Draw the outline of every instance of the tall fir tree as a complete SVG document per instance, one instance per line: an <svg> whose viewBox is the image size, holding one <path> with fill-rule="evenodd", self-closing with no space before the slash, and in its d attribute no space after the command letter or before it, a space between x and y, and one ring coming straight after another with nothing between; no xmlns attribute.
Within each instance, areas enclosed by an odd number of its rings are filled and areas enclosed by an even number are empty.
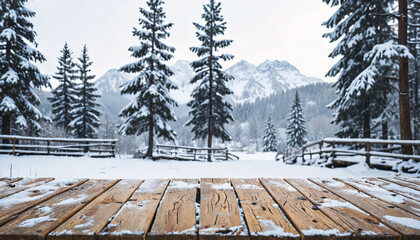
<svg viewBox="0 0 420 240"><path fill-rule="evenodd" d="M224 35L226 28L226 23L221 13L221 3L214 0L210 0L209 3L203 6L204 10L202 17L205 21L205 25L193 23L197 30L196 35L198 39L201 43L201 47L192 47L189 49L201 59L192 62L191 65L197 74L191 79L190 84L199 84L193 91L191 95L193 99L187 104L192 109L189 114L193 117L186 123L187 126L192 125L192 130L195 135L195 139L204 139L207 137L208 147L212 148L213 137L221 139L223 141L230 141L231 137L224 125L234 120L231 114L232 109L232 105L226 100L226 96L233 93L227 86L227 82L235 78L222 70L222 65L218 62L221 60L225 61L233 59L233 55L227 54L218 54L219 50L229 46L234 40L216 40L219 35Z"/></svg>
<svg viewBox="0 0 420 240"><path fill-rule="evenodd" d="M30 135L38 133L41 127L39 121L44 118L43 114L36 108L40 104L40 100L34 90L43 87L50 87L49 78L45 75L41 74L38 68L34 63L46 61L44 57L36 48L37 44L35 40L36 33L33 28L33 24L28 20L36 15L34 12L24 6L27 0L4 0L0 2L0 111L2 127L1 134L8 134L17 133L13 129L19 131L25 131Z"/></svg>
<svg viewBox="0 0 420 240"><path fill-rule="evenodd" d="M287 129L287 143L288 147L299 147L303 146L306 142L306 137L307 133L305 123L305 121L298 92L296 90L295 98L293 104L291 108L291 112L288 117L287 119L289 123Z"/></svg>
<svg viewBox="0 0 420 240"><path fill-rule="evenodd" d="M57 69L58 71L54 77L54 78L58 80L60 84L52 91L52 95L49 99L52 105L52 112L54 115L53 120L56 126L63 128L69 136L71 132L70 124L74 119L72 110L73 108L73 104L77 101L76 90L75 91L76 85L75 81L77 77L76 75L77 71L75 68L75 64L72 59L72 52L69 48L66 42L63 48L60 52L63 54L58 58L58 64Z"/></svg>
<svg viewBox="0 0 420 240"><path fill-rule="evenodd" d="M77 65L78 69L78 77L81 83L76 88L76 93L77 99L75 103L71 112L74 119L70 124L71 130L72 135L78 138L93 138L97 136L100 123L99 117L101 113L97 110L100 105L95 100L101 96L94 93L97 91L94 83L90 82L95 78L95 75L90 75L91 70L90 67L92 63L88 54L88 49L84 44L81 57L78 58L79 62Z"/></svg>
<svg viewBox="0 0 420 240"><path fill-rule="evenodd" d="M269 115L266 121L266 127L264 131L263 144L263 152L277 152L278 150L278 145L276 135L276 130L271 118L271 115Z"/></svg>
<svg viewBox="0 0 420 240"><path fill-rule="evenodd" d="M341 57L338 61L328 72L326 76L333 77L339 76L334 86L337 90L338 98L328 106L336 110L333 122L340 127L336 135L340 137L367 138L371 137L371 130L376 124L371 119L375 119L385 127L391 115L387 112L390 108L385 103L392 102L387 98L395 92L394 87L387 77L393 76L395 63L389 58L383 66L381 61L371 63L378 56L369 55L372 51L381 52L381 48L373 49L380 44L387 44L397 52L402 49L394 42L393 30L390 24L392 18L390 14L394 0L373 0L369 1L349 0L345 1L335 0L322 0L338 10L323 25L329 28L333 28L332 32L323 35L332 42L339 42L329 56L330 58Z"/></svg>
<svg viewBox="0 0 420 240"><path fill-rule="evenodd" d="M134 135L138 135L148 132L148 149L146 155L148 157L152 157L155 137L161 137L167 140L174 141L176 134L169 125L169 121L176 121L173 107L178 105L169 95L169 91L178 87L168 78L174 74L171 70L164 62L168 61L173 58L172 54L176 49L166 45L161 41L170 36L169 31L174 24L165 22L166 15L161 6L165 3L160 0L149 0L147 3L149 9L140 8L140 12L144 17L139 19L141 30L134 28L133 35L139 38L141 46L134 46L129 48L132 56L140 60L122 67L120 71L131 73L138 73L137 77L123 86L121 93L135 95L135 99L128 104L121 112L119 116L125 118L124 122L119 129L119 134Z"/></svg>

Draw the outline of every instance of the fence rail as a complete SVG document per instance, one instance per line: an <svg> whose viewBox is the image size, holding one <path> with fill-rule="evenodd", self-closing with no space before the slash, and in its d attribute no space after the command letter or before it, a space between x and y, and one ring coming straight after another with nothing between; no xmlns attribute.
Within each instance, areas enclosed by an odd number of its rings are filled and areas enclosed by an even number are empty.
<svg viewBox="0 0 420 240"><path fill-rule="evenodd" d="M198 148L182 146L168 145L156 145L153 155L153 159L169 159L189 161L208 161L209 159L212 161L220 161L239 160L239 157L229 152L229 149L225 148Z"/></svg>
<svg viewBox="0 0 420 240"><path fill-rule="evenodd" d="M78 139L56 138L31 137L12 135L0 135L0 154L25 155L44 155L67 156L83 156L88 154L92 157L115 157L116 153L116 147L117 139Z"/></svg>
<svg viewBox="0 0 420 240"><path fill-rule="evenodd" d="M399 153L403 147L415 148L420 146L420 140L414 140L410 141L404 140L392 140L370 139L347 139L328 138L307 144L300 148L287 150L283 157L283 161L287 161L292 162L296 161L297 157L301 157L304 162L306 157L308 156L312 159L312 155L318 155L323 158L323 154L330 154L332 161L341 164L346 164L350 165L358 162L347 161L338 159L341 156L364 156L366 164L371 168L376 167L371 161L371 157L381 157L393 160L409 160L411 159L417 162L420 161L420 155L407 155Z"/></svg>

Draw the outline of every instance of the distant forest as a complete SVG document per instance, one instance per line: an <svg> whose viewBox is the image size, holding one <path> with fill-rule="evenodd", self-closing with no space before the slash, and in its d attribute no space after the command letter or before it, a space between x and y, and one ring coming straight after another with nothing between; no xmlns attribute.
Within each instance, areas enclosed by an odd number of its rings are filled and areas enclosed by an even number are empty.
<svg viewBox="0 0 420 240"><path fill-rule="evenodd" d="M287 124L286 117L290 112L290 108L296 91L298 90L302 101L305 118L309 120L317 116L324 115L331 116L334 111L327 108L326 106L332 102L336 98L335 91L330 83L319 83L317 84L313 84L301 87L297 89L293 89L283 92L276 93L266 98L258 99L254 102L241 104L235 106L233 112L236 121L243 123L248 121L253 118L258 122L264 122L269 114L271 114L273 122L275 122L277 127L281 127L285 128Z"/></svg>

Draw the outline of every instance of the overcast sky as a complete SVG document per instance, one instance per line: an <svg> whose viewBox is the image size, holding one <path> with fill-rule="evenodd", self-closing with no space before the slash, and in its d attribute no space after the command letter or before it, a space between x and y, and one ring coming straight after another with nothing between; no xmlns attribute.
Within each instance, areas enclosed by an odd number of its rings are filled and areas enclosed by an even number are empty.
<svg viewBox="0 0 420 240"><path fill-rule="evenodd" d="M233 39L235 43L224 51L235 55L235 59L224 65L228 67L243 59L254 64L259 64L266 60L286 60L297 67L303 74L323 79L327 81L334 81L323 76L336 61L327 57L334 46L321 36L327 30L321 25L334 11L320 0L222 0L222 12L227 22L227 29L225 38ZM73 58L79 57L83 45L87 44L93 64L93 73L99 77L112 68L118 68L124 65L135 61L127 50L129 46L138 45L138 40L132 36L132 27L138 27L138 19L140 15L138 8L145 5L145 0L31 0L27 6L38 14L32 20L38 35L36 39L39 44L39 49L48 60L39 66L43 73L51 75L56 72L57 59L65 42L67 42L74 53ZM175 23L170 36L166 43L176 48L175 57L169 64L181 59L193 61L197 57L188 50L189 46L200 46L195 37L195 29L191 22L202 22L201 15L203 11L201 6L209 0L165 0L164 9L167 13L167 21Z"/></svg>

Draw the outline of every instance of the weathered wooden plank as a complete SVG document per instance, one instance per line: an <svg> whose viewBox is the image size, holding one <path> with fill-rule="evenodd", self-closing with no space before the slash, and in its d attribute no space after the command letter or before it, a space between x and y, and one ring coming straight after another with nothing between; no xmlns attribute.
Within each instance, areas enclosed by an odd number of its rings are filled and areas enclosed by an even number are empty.
<svg viewBox="0 0 420 240"><path fill-rule="evenodd" d="M87 179L83 179L79 180L65 180L67 181L54 180L39 186L28 189L4 198L0 199L0 226L4 224L14 218L19 214L34 206L35 206L51 198L69 190L87 181Z"/></svg>
<svg viewBox="0 0 420 240"><path fill-rule="evenodd" d="M56 228L72 216L100 194L101 194L114 185L118 181L114 180L90 180L82 184L48 200L22 213L16 218L1 227L0 228L0 240L32 240L45 239L48 233Z"/></svg>
<svg viewBox="0 0 420 240"><path fill-rule="evenodd" d="M411 183L415 184L420 186L420 179L418 178L398 178L401 180Z"/></svg>
<svg viewBox="0 0 420 240"><path fill-rule="evenodd" d="M145 239L146 235L152 224L156 212L163 195L169 183L169 180L160 180L152 179L150 180L145 180L118 212L112 217L112 221L105 227L103 231L99 234L98 239L103 240L122 240Z"/></svg>
<svg viewBox="0 0 420 240"><path fill-rule="evenodd" d="M197 234L196 207L198 180L194 179L179 179L175 180L172 180L166 191L156 215L155 220L149 233L146 239L157 240L170 240L168 239L184 240L197 239Z"/></svg>
<svg viewBox="0 0 420 240"><path fill-rule="evenodd" d="M0 178L0 186L11 184L19 181L23 179L22 177L13 178L9 178L5 177L4 178Z"/></svg>
<svg viewBox="0 0 420 240"><path fill-rule="evenodd" d="M111 188L88 204L88 205L74 215L63 224L57 228L48 235L48 240L83 240L87 239L92 240L97 238L97 234L106 226L109 220L122 206L139 186L143 182L140 180L121 180Z"/></svg>
<svg viewBox="0 0 420 240"><path fill-rule="evenodd" d="M350 186L347 185L342 182L330 179L309 179L313 182L325 188L358 207L372 216L376 218L395 231L403 235L404 239L420 239L420 218L417 216L393 206L359 191Z"/></svg>
<svg viewBox="0 0 420 240"><path fill-rule="evenodd" d="M406 187L387 181L381 179L371 178L365 178L369 181L379 186L380 187L392 192L406 197L416 201L420 202L420 191L415 190L411 188Z"/></svg>
<svg viewBox="0 0 420 240"><path fill-rule="evenodd" d="M327 190L305 179L285 179L285 181L292 185L310 201L314 204L314 208L319 210L327 215L336 223L343 227L346 231L351 232L353 238L374 239L399 239L400 235L394 231L382 224L376 219L352 204L346 201Z"/></svg>
<svg viewBox="0 0 420 240"><path fill-rule="evenodd" d="M283 180L279 179L261 179L261 182L283 211L289 220L303 236L304 239L349 239L350 233L334 222L326 215L312 206L314 205L294 188Z"/></svg>
<svg viewBox="0 0 420 240"><path fill-rule="evenodd" d="M236 239L248 239L248 233L246 229L246 225L241 220L241 216L233 187L231 185L229 179L201 179L200 184L200 212L199 235L199 240L213 240Z"/></svg>
<svg viewBox="0 0 420 240"><path fill-rule="evenodd" d="M411 188L415 190L420 191L420 185L404 181L400 179L396 178L385 178L379 177L379 179L394 183L405 187Z"/></svg>
<svg viewBox="0 0 420 240"><path fill-rule="evenodd" d="M51 181L55 179L53 178L39 178L35 179L26 179L16 182L11 183L0 187L0 199L17 193L30 188L38 186Z"/></svg>
<svg viewBox="0 0 420 240"><path fill-rule="evenodd" d="M274 201L258 180L259 179L233 179L231 180L236 192L248 226L250 234L250 239L254 240L261 239L265 239L269 240L274 239L300 239L300 235L283 214L278 205Z"/></svg>
<svg viewBox="0 0 420 240"><path fill-rule="evenodd" d="M365 179L335 179L343 182L370 196L376 198L385 202L391 205L393 205L409 212L420 217L420 203L405 197L386 190Z"/></svg>

